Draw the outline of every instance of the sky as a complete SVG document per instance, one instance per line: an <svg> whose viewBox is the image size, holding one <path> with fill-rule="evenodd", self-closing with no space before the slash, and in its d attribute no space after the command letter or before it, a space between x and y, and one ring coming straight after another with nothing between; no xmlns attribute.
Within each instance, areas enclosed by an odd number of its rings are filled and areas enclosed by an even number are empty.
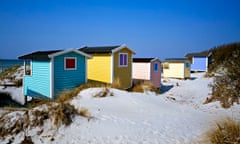
<svg viewBox="0 0 240 144"><path fill-rule="evenodd" d="M184 57L186 53L199 52L224 44L240 41L240 0L142 0L0 0L0 58L9 59L15 59L19 56L35 51L40 51L61 49L76 48L84 46L107 46L125 44L137 53L134 57L156 57L163 61L166 58L179 58Z"/></svg>

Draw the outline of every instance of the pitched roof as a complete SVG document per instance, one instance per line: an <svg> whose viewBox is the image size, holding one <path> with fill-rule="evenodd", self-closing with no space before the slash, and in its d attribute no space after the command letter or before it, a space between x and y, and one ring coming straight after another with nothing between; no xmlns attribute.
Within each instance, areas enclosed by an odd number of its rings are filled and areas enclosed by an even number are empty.
<svg viewBox="0 0 240 144"><path fill-rule="evenodd" d="M186 62L188 60L185 58L167 58L163 61L166 62Z"/></svg>
<svg viewBox="0 0 240 144"><path fill-rule="evenodd" d="M110 54L115 52L123 48L127 48L127 46L123 44L124 45L109 46L102 46L90 47L86 46L81 48L79 48L79 50L89 54L103 53L101 54L106 53L110 53ZM135 53L135 52L128 48L128 49L134 53Z"/></svg>
<svg viewBox="0 0 240 144"><path fill-rule="evenodd" d="M133 58L133 62L137 62L141 63L142 61L142 63L146 62L150 62L156 58Z"/></svg>
<svg viewBox="0 0 240 144"><path fill-rule="evenodd" d="M17 58L19 59L49 59L48 55L62 51L64 50L52 50L50 51L37 51L21 56Z"/></svg>
<svg viewBox="0 0 240 144"><path fill-rule="evenodd" d="M189 53L184 56L190 58L195 56L200 57L205 57L209 55L209 51L203 51L203 52Z"/></svg>
<svg viewBox="0 0 240 144"><path fill-rule="evenodd" d="M56 56L69 52L75 52L84 56L88 58L91 58L91 56L87 54L76 49L68 49L66 50L59 50L43 51L39 51L33 52L29 54L28 54L18 57L20 59L36 59L40 60L49 59Z"/></svg>

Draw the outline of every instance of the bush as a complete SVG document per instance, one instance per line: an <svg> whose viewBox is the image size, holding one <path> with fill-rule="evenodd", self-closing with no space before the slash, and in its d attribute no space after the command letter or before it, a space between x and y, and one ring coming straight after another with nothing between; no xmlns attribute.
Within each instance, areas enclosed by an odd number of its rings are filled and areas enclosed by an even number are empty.
<svg viewBox="0 0 240 144"><path fill-rule="evenodd" d="M240 49L235 49L237 50L232 51L231 57L228 59L224 61L223 65L226 69L226 71L222 76L216 77L212 86L212 95L210 99L208 99L208 102L214 101L216 100L221 102L222 107L227 108L228 108L235 103L235 102L239 104L240 90L240 78L239 80L240 72Z"/></svg>
<svg viewBox="0 0 240 144"><path fill-rule="evenodd" d="M226 118L225 120L216 123L216 127L213 129L207 132L207 139L213 144L239 144L240 142L240 122L236 122L233 120L229 118Z"/></svg>

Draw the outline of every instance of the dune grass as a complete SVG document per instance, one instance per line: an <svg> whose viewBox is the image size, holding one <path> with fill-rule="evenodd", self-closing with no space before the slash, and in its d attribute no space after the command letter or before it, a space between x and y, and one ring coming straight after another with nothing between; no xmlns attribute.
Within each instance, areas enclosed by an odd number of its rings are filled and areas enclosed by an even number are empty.
<svg viewBox="0 0 240 144"><path fill-rule="evenodd" d="M209 140L211 144L240 144L240 121L237 122L230 118L226 118L218 122L214 124L216 124L214 129L209 130L206 135L207 139Z"/></svg>
<svg viewBox="0 0 240 144"><path fill-rule="evenodd" d="M7 79L13 79L12 75L15 73L20 66L21 65L15 65L17 66L13 66L3 70L0 74L0 80Z"/></svg>
<svg viewBox="0 0 240 144"><path fill-rule="evenodd" d="M160 93L159 89L156 88L152 83L147 81L144 81L140 83L134 86L133 85L132 91L135 92L143 93L147 91L151 91L156 93L156 94Z"/></svg>

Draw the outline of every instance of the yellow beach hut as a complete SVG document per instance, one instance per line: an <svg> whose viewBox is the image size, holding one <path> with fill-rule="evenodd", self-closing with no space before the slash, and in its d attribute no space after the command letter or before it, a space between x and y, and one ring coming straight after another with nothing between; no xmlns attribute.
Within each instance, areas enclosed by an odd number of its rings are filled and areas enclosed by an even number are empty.
<svg viewBox="0 0 240 144"><path fill-rule="evenodd" d="M168 78L178 78L183 79L190 78L190 63L187 59L183 58L168 58L170 59L165 59L165 61L163 63L163 77Z"/></svg>
<svg viewBox="0 0 240 144"><path fill-rule="evenodd" d="M86 46L79 49L79 50L84 52L92 56L92 59L87 61L87 67L88 79L91 80L98 81L106 83L111 84L115 81L119 81L121 86L121 88L126 89L131 87L132 85L132 55L136 53L125 45L119 45L117 46L108 46L88 47Z"/></svg>

